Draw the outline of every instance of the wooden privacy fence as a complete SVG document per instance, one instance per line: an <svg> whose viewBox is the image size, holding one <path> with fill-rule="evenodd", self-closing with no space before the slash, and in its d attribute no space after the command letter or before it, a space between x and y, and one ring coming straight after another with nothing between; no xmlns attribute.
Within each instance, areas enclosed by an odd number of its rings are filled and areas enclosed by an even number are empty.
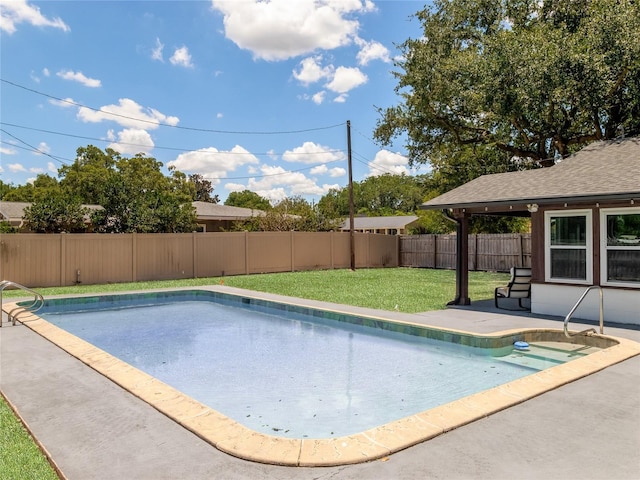
<svg viewBox="0 0 640 480"><path fill-rule="evenodd" d="M470 271L508 271L512 267L531 267L531 234L471 234L469 238L469 262L468 267ZM456 259L456 235L443 235L428 234L422 235L402 236L400 240L400 266L446 269L455 269Z"/></svg>
<svg viewBox="0 0 640 480"><path fill-rule="evenodd" d="M0 280L6 279L31 287L64 286L80 283L93 284L224 276L293 271L350 268L349 234L340 232L227 232L222 233L148 234L3 234L0 238ZM446 269L455 269L456 235L426 235L402 236L354 233L356 268L395 267L399 266ZM479 235L469 235L469 270L508 271L511 266L531 266L531 236L527 234Z"/></svg>
<svg viewBox="0 0 640 480"><path fill-rule="evenodd" d="M323 269L350 268L350 234L341 232L250 232L194 233L180 234L4 234L0 236L0 280L5 279L30 287L65 286L81 283L93 284L143 281ZM355 260L357 268L399 267L399 236L355 233Z"/></svg>

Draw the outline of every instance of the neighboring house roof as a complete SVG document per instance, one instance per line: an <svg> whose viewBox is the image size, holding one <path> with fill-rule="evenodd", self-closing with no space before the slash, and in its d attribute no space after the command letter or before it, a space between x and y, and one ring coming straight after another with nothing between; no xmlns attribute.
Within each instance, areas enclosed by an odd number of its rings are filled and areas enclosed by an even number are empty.
<svg viewBox="0 0 640 480"><path fill-rule="evenodd" d="M555 203L566 199L579 200L612 200L620 198L640 198L640 136L617 140L595 142L551 167L532 170L495 174L481 176L463 185L424 203L421 207L425 209L446 208L467 208L515 203Z"/></svg>
<svg viewBox="0 0 640 480"><path fill-rule="evenodd" d="M0 201L0 220L5 220L13 224L21 224L24 213L25 208L32 204L29 202L14 202Z"/></svg>
<svg viewBox="0 0 640 480"><path fill-rule="evenodd" d="M383 216L381 217L354 217L354 229L358 230L363 229L404 229L410 224L418 220L418 216ZM350 226L350 222L348 218L344 222L341 228L344 230L349 230Z"/></svg>
<svg viewBox="0 0 640 480"><path fill-rule="evenodd" d="M207 220L242 220L257 216L261 216L264 215L264 211L260 210L215 204L207 202L196 201L192 203L196 210L196 215L198 219Z"/></svg>

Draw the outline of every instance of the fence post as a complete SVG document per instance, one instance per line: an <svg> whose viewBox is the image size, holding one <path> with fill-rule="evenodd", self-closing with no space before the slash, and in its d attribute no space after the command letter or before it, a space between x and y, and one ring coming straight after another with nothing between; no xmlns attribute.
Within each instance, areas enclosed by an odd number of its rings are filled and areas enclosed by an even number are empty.
<svg viewBox="0 0 640 480"><path fill-rule="evenodd" d="M330 235L330 256L331 260L330 261L332 270L335 269L335 263L334 254L335 256L334 248L334 244L335 232L331 230Z"/></svg>
<svg viewBox="0 0 640 480"><path fill-rule="evenodd" d="M474 234L474 247L475 251L474 258L474 266L473 271L477 271L478 269L478 256L479 258L478 251L478 234Z"/></svg>
<svg viewBox="0 0 640 480"><path fill-rule="evenodd" d="M291 259L290 257L291 267L291 271L294 272L295 270L295 241L294 232L292 229L290 232L290 241L291 247L290 251Z"/></svg>
<svg viewBox="0 0 640 480"><path fill-rule="evenodd" d="M249 238L248 234L249 232L245 230L244 232L245 250L245 274L248 275L250 270L249 267Z"/></svg>
<svg viewBox="0 0 640 480"><path fill-rule="evenodd" d="M132 236L132 282L136 282L137 280L137 233L133 231Z"/></svg>
<svg viewBox="0 0 640 480"><path fill-rule="evenodd" d="M66 253L65 255L66 247L66 242L65 231L60 234L60 257L59 255L60 260L59 267L59 286L65 286L64 281L64 267L66 264Z"/></svg>
<svg viewBox="0 0 640 480"><path fill-rule="evenodd" d="M435 234L431 234L431 236L433 240L433 260L431 269L432 268L437 268L437 263L438 243L438 236Z"/></svg>
<svg viewBox="0 0 640 480"><path fill-rule="evenodd" d="M197 265L198 263L196 259L197 257L197 251L196 232L192 230L192 266L193 278L198 278Z"/></svg>

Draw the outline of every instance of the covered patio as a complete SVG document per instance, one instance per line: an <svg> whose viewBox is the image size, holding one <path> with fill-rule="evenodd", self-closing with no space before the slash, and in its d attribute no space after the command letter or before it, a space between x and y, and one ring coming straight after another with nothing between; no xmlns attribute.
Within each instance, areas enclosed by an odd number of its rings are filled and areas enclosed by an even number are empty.
<svg viewBox="0 0 640 480"><path fill-rule="evenodd" d="M440 209L457 222L457 291L451 305L469 305L468 272L468 227L470 217L476 215L509 216L526 216L531 218L532 250L531 307L532 313L565 316L587 288L594 285L602 289L606 307L605 316L609 321L640 325L640 137L591 144L570 157L560 160L553 167L481 176L422 205L423 209ZM599 303L596 295L591 295L577 312L583 318L593 320L598 318Z"/></svg>

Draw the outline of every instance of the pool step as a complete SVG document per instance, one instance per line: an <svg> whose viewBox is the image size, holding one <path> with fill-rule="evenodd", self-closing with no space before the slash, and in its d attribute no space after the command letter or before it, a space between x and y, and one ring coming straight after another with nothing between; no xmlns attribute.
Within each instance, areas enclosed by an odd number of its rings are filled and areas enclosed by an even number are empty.
<svg viewBox="0 0 640 480"><path fill-rule="evenodd" d="M501 357L497 357L497 360L518 365L536 370L541 370L564 363L571 360L582 357L599 350L598 348L566 343L556 343L540 342L538 343L530 344L528 350L519 350L515 349L508 355Z"/></svg>

